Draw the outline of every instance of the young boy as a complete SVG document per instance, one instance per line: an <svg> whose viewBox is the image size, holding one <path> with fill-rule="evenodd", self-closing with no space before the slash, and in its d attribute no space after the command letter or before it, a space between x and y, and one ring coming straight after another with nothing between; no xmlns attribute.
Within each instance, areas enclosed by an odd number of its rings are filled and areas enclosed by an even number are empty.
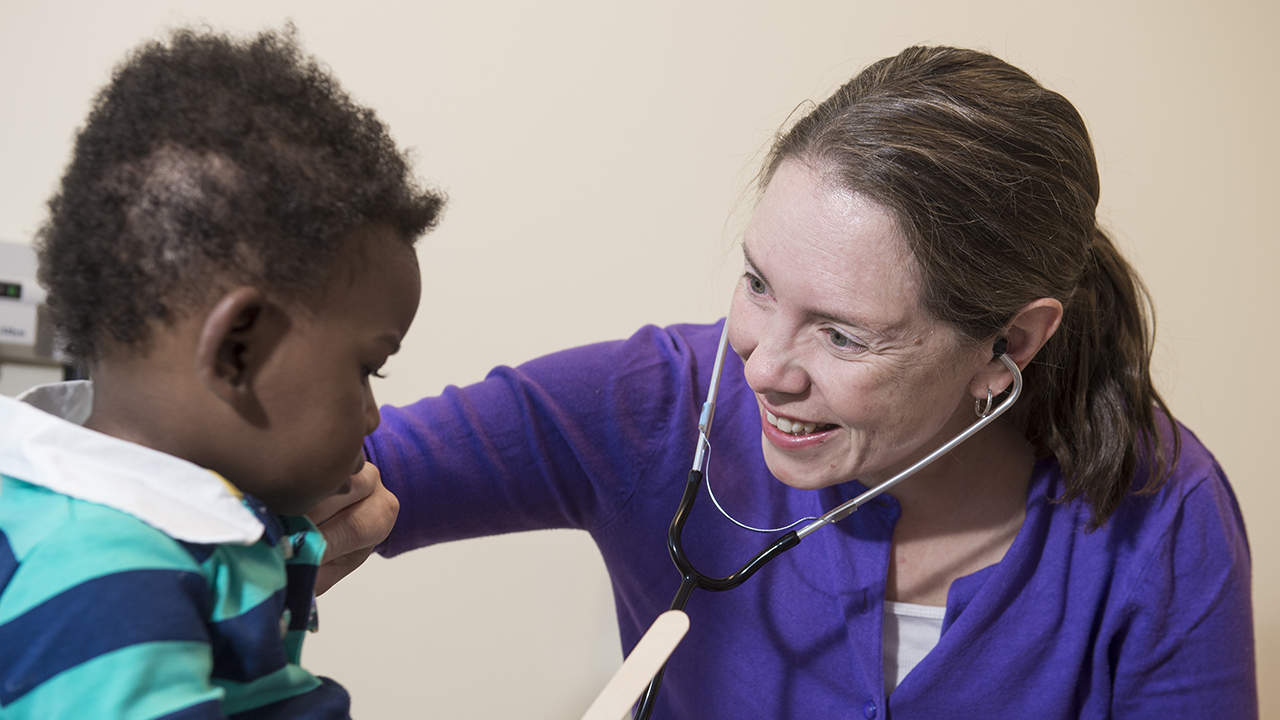
<svg viewBox="0 0 1280 720"><path fill-rule="evenodd" d="M97 98L39 238L41 278L69 352L89 370L92 381L39 387L22 401L0 399L0 718L343 718L350 712L346 691L298 666L303 635L313 620L313 584L325 541L303 512L344 488L363 461L362 440L380 421L367 379L396 351L415 314L421 288L413 242L436 222L443 199L416 186L405 159L371 111L352 102L329 75L301 53L291 33L240 40L181 30L168 41L136 49Z"/></svg>

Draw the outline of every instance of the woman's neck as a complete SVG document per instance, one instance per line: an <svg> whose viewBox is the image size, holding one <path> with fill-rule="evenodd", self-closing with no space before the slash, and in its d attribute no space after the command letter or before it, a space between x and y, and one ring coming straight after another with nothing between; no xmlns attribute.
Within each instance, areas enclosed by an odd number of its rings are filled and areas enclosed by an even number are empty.
<svg viewBox="0 0 1280 720"><path fill-rule="evenodd" d="M1034 453L1030 445L1009 423L995 422L940 460L920 477L908 479L892 491L903 512L894 530L886 596L891 600L943 606L952 581L1000 561L1014 541L1025 517L1027 489L1034 463Z"/></svg>

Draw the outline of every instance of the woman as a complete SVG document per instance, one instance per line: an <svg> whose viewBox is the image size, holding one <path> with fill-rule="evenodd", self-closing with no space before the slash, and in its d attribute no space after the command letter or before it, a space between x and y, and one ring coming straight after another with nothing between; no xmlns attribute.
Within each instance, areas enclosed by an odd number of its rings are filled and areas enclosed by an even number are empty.
<svg viewBox="0 0 1280 720"><path fill-rule="evenodd" d="M797 547L732 593L695 593L689 604L693 627L669 664L653 717L1179 717L1256 717L1248 545L1233 492L1208 451L1170 416L1150 380L1146 296L1137 277L1096 223L1099 177L1085 125L1071 104L1014 67L983 53L947 48L912 48L869 67L778 138L761 175L762 196L743 238L744 268L728 320L732 350L721 384L707 478L722 506L745 524L774 528L830 509L926 455L998 403L1013 379L997 356L1003 352L1024 371L1026 389L1011 411L924 471ZM679 583L662 541L683 485L721 326L644 328L629 340L564 351L405 408L388 408L365 451L401 504L401 517L381 550L389 555L443 540L554 526L591 531L611 572L625 650L667 606ZM728 574L764 543L703 502L695 506L683 538L688 555L707 574ZM330 539L343 550L361 543Z"/></svg>

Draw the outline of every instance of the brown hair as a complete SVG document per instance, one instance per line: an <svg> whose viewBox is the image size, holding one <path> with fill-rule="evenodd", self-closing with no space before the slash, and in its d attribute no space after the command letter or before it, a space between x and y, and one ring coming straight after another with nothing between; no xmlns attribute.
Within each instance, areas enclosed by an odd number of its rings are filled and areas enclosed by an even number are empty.
<svg viewBox="0 0 1280 720"><path fill-rule="evenodd" d="M1167 407L1153 385L1149 370L1153 338L1150 299L1138 276L1095 221L1100 187L1094 151L1082 117L1064 97L1041 86L1028 74L986 53L946 47L914 47L871 65L778 137L766 161L759 187L764 188L784 159L817 163L849 189L871 197L893 214L919 265L925 310L975 341L992 342L1025 304L1044 296L1058 299L1065 308L1060 328L1025 370L1025 395L1008 413L1040 455L1056 457L1067 483L1063 501L1083 496L1092 509L1092 528L1102 524L1120 504L1144 464L1153 461L1141 489L1153 492L1166 478L1181 448ZM1164 412L1164 431L1157 424L1157 406Z"/></svg>

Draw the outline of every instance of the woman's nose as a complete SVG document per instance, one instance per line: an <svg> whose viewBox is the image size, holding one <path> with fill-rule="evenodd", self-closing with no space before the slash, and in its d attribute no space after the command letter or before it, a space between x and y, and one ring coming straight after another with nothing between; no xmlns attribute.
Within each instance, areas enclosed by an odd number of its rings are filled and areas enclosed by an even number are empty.
<svg viewBox="0 0 1280 720"><path fill-rule="evenodd" d="M774 393L794 395L801 394L809 387L809 377L804 368L794 339L785 333L774 332L769 328L764 328L762 333L756 337L752 349L744 358L745 376L749 386L757 393L765 394Z"/></svg>

